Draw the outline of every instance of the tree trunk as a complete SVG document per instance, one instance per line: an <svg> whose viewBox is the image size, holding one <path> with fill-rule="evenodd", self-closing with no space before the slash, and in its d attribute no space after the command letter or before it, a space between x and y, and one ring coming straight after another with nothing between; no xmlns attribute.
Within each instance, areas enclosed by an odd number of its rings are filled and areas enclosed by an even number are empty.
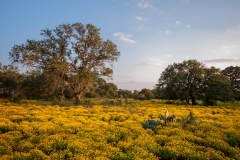
<svg viewBox="0 0 240 160"><path fill-rule="evenodd" d="M59 89L57 97L60 102L63 102L64 98L65 100L64 93L64 89Z"/></svg>
<svg viewBox="0 0 240 160"><path fill-rule="evenodd" d="M189 98L186 98L186 102L189 106Z"/></svg>
<svg viewBox="0 0 240 160"><path fill-rule="evenodd" d="M3 92L4 92L4 97L6 100L7 96L7 90L5 88Z"/></svg>
<svg viewBox="0 0 240 160"><path fill-rule="evenodd" d="M191 95L192 105L196 105L196 101L195 97Z"/></svg>
<svg viewBox="0 0 240 160"><path fill-rule="evenodd" d="M10 93L10 100L13 101L14 101L15 93L16 92L12 91Z"/></svg>
<svg viewBox="0 0 240 160"><path fill-rule="evenodd" d="M80 104L81 94L77 94L76 92L75 97L75 101L76 99L75 103L76 105Z"/></svg>
<svg viewBox="0 0 240 160"><path fill-rule="evenodd" d="M40 99L41 91L40 91L37 96L38 99Z"/></svg>

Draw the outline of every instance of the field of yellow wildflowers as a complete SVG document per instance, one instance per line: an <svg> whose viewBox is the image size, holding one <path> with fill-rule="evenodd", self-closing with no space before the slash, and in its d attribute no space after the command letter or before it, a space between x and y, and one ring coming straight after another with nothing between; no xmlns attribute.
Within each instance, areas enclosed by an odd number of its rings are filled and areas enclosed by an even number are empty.
<svg viewBox="0 0 240 160"><path fill-rule="evenodd" d="M13 104L9 102L0 102L0 159L63 159L152 159L225 159L240 159L240 106L216 106L212 107L175 105L171 104L163 104L161 100L157 101L136 101L131 104L125 104L117 106L111 105L94 105L90 107L76 106L61 107L57 105L52 105L32 103L20 104ZM164 127L159 126L155 130L145 129L142 126L148 118L157 119L160 114L164 114L167 109L170 115L175 114L179 120L183 119L192 111L196 119L196 124L184 126L178 122L169 123Z"/></svg>

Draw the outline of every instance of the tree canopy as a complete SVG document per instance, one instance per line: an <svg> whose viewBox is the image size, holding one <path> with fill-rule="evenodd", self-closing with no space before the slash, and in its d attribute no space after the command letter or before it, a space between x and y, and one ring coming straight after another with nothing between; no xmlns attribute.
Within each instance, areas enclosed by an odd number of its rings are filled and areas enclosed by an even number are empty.
<svg viewBox="0 0 240 160"><path fill-rule="evenodd" d="M96 81L99 78L111 78L113 72L112 68L114 61L117 61L120 53L117 49L117 47L112 41L108 40L104 41L100 36L100 30L91 24L84 25L80 23L75 23L71 24L64 24L57 26L54 30L46 29L42 30L41 34L44 38L41 40L27 40L25 44L19 45L15 45L9 53L11 61L20 63L28 67L29 71L37 70L42 73L57 77L58 81L62 81L61 84L70 86L76 98L76 103L79 103L81 99L84 95Z"/></svg>
<svg viewBox="0 0 240 160"><path fill-rule="evenodd" d="M208 68L203 64L195 60L188 60L181 63L175 63L167 67L162 73L158 81L159 82L156 86L157 90L161 92L162 98L173 100L185 101L188 104L192 103L193 106L197 104L196 100L198 99L203 100L205 105L209 105L214 100L221 100L223 101L230 100L232 95L231 86L226 76L222 74L221 70L214 67Z"/></svg>
<svg viewBox="0 0 240 160"><path fill-rule="evenodd" d="M223 73L223 74L227 76L233 88L234 95L237 100L240 100L240 66L230 66L226 68L222 71Z"/></svg>
<svg viewBox="0 0 240 160"><path fill-rule="evenodd" d="M145 99L149 100L153 98L154 98L154 96L151 90L149 89L143 88L145 89L142 89L139 93L139 98L141 99Z"/></svg>
<svg viewBox="0 0 240 160"><path fill-rule="evenodd" d="M106 97L107 98L116 98L118 95L118 89L116 85L112 83L107 83L105 79L100 78L96 81L98 82L94 84L93 87L91 87L90 91L87 92L85 97L94 98L98 98L96 97L102 98Z"/></svg>
<svg viewBox="0 0 240 160"><path fill-rule="evenodd" d="M12 101L14 97L19 91L20 93L21 86L21 82L22 82L24 77L20 74L17 66L9 65L2 65L0 62L0 95L3 95L5 98L10 97Z"/></svg>

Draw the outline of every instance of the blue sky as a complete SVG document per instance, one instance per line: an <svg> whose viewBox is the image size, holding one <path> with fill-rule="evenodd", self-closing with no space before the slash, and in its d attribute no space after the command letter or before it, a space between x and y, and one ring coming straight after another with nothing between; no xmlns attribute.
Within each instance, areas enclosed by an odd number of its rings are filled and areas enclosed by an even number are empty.
<svg viewBox="0 0 240 160"><path fill-rule="evenodd" d="M203 63L207 66L214 66L222 69L231 65L235 66L240 64L240 0L68 0L41 0L37 1L27 0L13 0L4 1L0 1L0 50L1 62L6 65L10 63L8 59L8 53L14 45L24 44L27 39L41 40L40 31L46 28L53 29L60 24L80 22L84 24L90 23L101 29L101 36L104 40L109 39L113 41L117 46L121 54L119 61L114 64L114 70L113 81L120 89L140 90L145 87L151 89L156 84L161 73L168 65L190 59L195 59Z"/></svg>

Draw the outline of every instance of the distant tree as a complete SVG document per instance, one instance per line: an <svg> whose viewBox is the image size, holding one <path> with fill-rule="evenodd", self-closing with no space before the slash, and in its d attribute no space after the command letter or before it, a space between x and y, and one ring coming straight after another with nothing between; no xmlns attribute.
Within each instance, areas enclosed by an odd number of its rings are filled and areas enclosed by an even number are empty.
<svg viewBox="0 0 240 160"><path fill-rule="evenodd" d="M45 37L41 40L27 40L26 44L20 45L15 45L9 53L11 62L18 62L26 66L31 69L36 69L42 73L46 73L58 77L58 82L62 81L62 84L70 86L76 98L76 103L79 103L84 94L89 90L97 79L102 77L111 78L113 72L112 68L113 62L118 60L120 53L117 49L117 47L112 41L108 40L105 41L100 38L100 30L91 24L84 25L80 23L74 23L72 24L64 24L57 26L54 30L46 29L42 30L41 34Z"/></svg>
<svg viewBox="0 0 240 160"><path fill-rule="evenodd" d="M156 88L152 89L151 91L153 95L152 99L153 98L157 98L158 94Z"/></svg>
<svg viewBox="0 0 240 160"><path fill-rule="evenodd" d="M223 101L233 100L234 94L233 96L232 87L229 81L228 82L228 77L223 74L222 74L221 70L214 67L210 67L205 69L205 74L204 78L203 83L201 86L201 90L200 91L201 95L198 97L203 100L203 104L206 105L214 105L216 104L216 100Z"/></svg>
<svg viewBox="0 0 240 160"><path fill-rule="evenodd" d="M156 84L154 87L155 91L154 94L155 98L162 99L166 99L166 95L165 97L163 93L165 88L160 84Z"/></svg>
<svg viewBox="0 0 240 160"><path fill-rule="evenodd" d="M181 63L174 63L173 65L169 65L162 73L159 79L159 83L155 87L160 91L163 98L171 100L177 100L184 101L188 104L192 103L192 105L196 105L196 99L200 99L206 102L205 105L208 105L208 99L215 100L220 100L225 101L231 99L231 92L229 92L229 85L228 81L224 75L220 71L220 70L213 67L209 68L205 67L205 65L195 60L188 60ZM213 94L218 92L223 93L216 96L213 96Z"/></svg>
<svg viewBox="0 0 240 160"><path fill-rule="evenodd" d="M143 89L139 92L139 94L142 94L142 96L140 96L140 98L145 97L145 99L149 100L151 99L154 98L154 96L150 89L146 89L146 88ZM143 96L143 95L145 95Z"/></svg>
<svg viewBox="0 0 240 160"><path fill-rule="evenodd" d="M64 100L65 99L72 99L74 96L72 91L69 85L65 85L63 81L57 76L53 74L48 74L45 72L42 73L36 70L32 70L34 71L28 72L24 75L24 79L22 83L22 91L26 98L33 99L45 99L50 100L54 98L56 98L60 101Z"/></svg>
<svg viewBox="0 0 240 160"><path fill-rule="evenodd" d="M135 99L139 99L139 91L135 90L134 90L132 95L133 95L134 100Z"/></svg>
<svg viewBox="0 0 240 160"><path fill-rule="evenodd" d="M43 97L44 96L49 96L54 92L55 88L54 84L55 85L56 84L53 80L53 76L42 73L40 73L37 71L33 71L30 73L25 74L25 77L22 83L23 90L24 90L23 92L26 97L30 99L39 99ZM50 80L51 78L52 80Z"/></svg>
<svg viewBox="0 0 240 160"><path fill-rule="evenodd" d="M192 105L195 105L199 90L200 85L204 74L204 66L202 63L198 62L195 60L190 60L186 61L183 61L183 63L174 63L173 65L169 65L162 73L160 78L159 79L158 87L162 90L164 97L162 98L174 100L186 101L187 104L190 104L189 100L193 101L192 102Z"/></svg>
<svg viewBox="0 0 240 160"><path fill-rule="evenodd" d="M139 93L138 98L140 100L146 100L146 98L145 94Z"/></svg>
<svg viewBox="0 0 240 160"><path fill-rule="evenodd" d="M20 74L17 66L9 65L2 65L0 62L0 94L4 96L5 98L9 97L12 100L14 100L14 98L17 94L21 94L21 84L24 78L22 74Z"/></svg>
<svg viewBox="0 0 240 160"><path fill-rule="evenodd" d="M106 83L106 86L105 84L104 88L106 92L105 93L107 98L116 98L118 95L117 89L118 90L117 86L113 83Z"/></svg>
<svg viewBox="0 0 240 160"><path fill-rule="evenodd" d="M118 95L118 89L116 85L112 83L107 83L105 79L99 78L97 81L92 87L86 94L86 97L93 98L98 98L96 97L103 98L116 98Z"/></svg>
<svg viewBox="0 0 240 160"><path fill-rule="evenodd" d="M230 82L233 89L234 95L234 97L238 100L240 100L240 66L230 66L226 68L222 71L223 74L227 76Z"/></svg>
<svg viewBox="0 0 240 160"><path fill-rule="evenodd" d="M118 97L121 98L132 98L133 94L132 95L132 91L128 90L120 89L118 91Z"/></svg>

